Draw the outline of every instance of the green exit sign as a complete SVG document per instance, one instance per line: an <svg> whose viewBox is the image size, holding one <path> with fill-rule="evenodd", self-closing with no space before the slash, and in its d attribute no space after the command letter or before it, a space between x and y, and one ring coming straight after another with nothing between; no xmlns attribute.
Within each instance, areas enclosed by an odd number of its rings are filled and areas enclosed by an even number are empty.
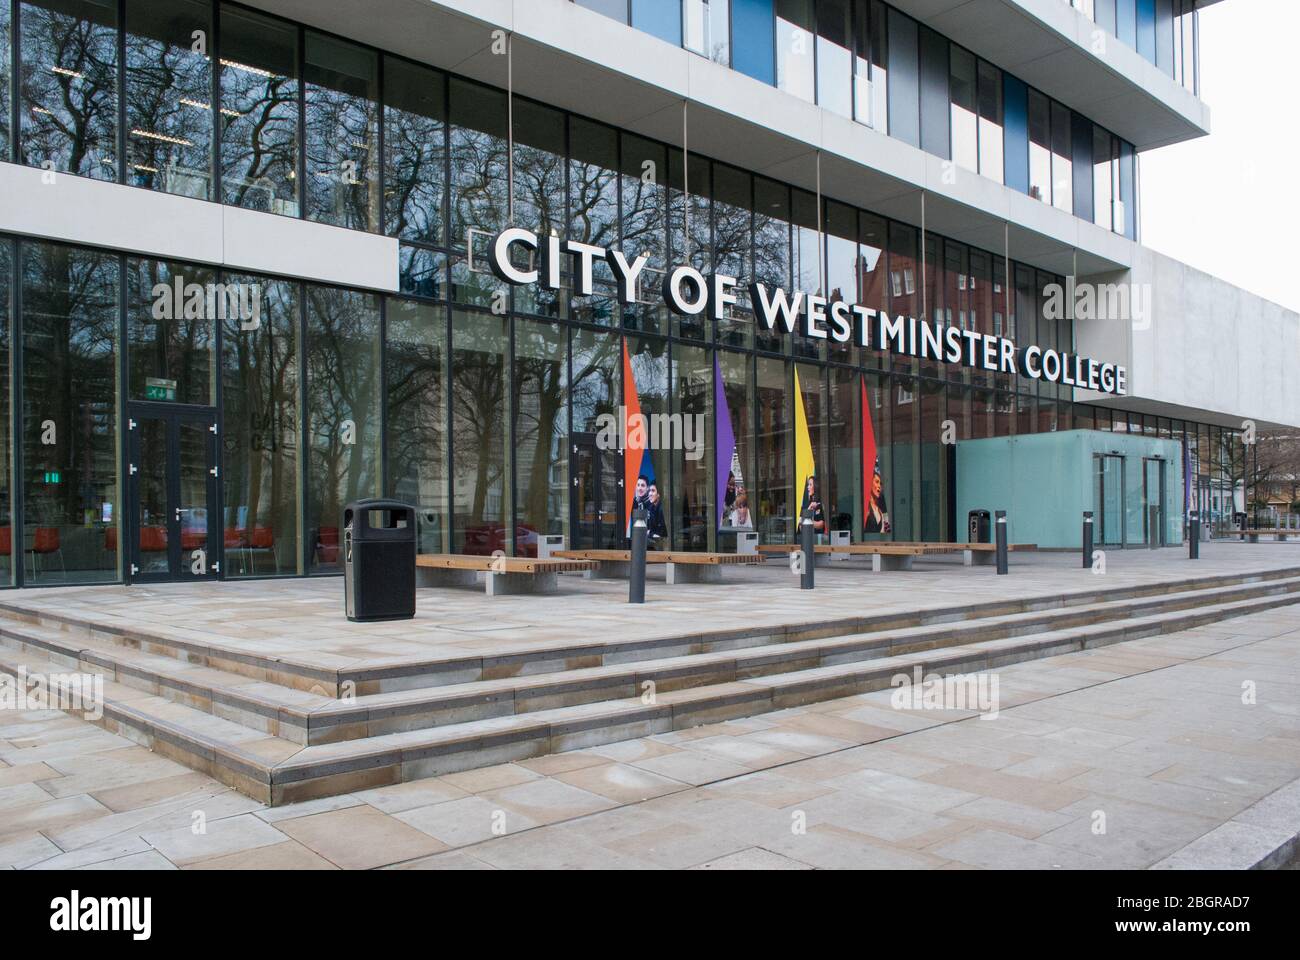
<svg viewBox="0 0 1300 960"><path fill-rule="evenodd" d="M145 399L155 401L175 401L177 385L175 380L151 377L146 379Z"/></svg>
<svg viewBox="0 0 1300 960"><path fill-rule="evenodd" d="M44 483L49 484L57 484L61 483L61 473L57 471L46 471L44 474Z"/></svg>

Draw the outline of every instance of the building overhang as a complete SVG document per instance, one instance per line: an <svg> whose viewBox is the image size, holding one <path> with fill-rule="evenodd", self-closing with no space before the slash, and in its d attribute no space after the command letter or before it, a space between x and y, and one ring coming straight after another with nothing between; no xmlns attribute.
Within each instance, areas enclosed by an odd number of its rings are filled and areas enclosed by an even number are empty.
<svg viewBox="0 0 1300 960"><path fill-rule="evenodd" d="M323 5L313 0L253 0L253 5L470 78L649 137L801 187L926 229L1061 274L1090 273L1127 268L1135 243L974 173L959 169L909 145L564 0L347 0ZM493 34L498 29L511 32L514 53L507 63Z"/></svg>
<svg viewBox="0 0 1300 960"><path fill-rule="evenodd" d="M1115 133L1143 151L1203 136L1210 130L1210 108L1166 73L1062 0L889 0L892 5Z"/></svg>

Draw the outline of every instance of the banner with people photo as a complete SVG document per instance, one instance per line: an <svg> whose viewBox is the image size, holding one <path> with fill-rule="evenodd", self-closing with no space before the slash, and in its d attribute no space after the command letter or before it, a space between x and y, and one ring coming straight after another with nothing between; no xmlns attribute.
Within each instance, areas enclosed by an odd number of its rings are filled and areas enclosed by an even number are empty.
<svg viewBox="0 0 1300 960"><path fill-rule="evenodd" d="M871 413L871 398L864 375L861 382L862 454L862 473L864 489L863 501L864 517L864 534L887 534L892 530Z"/></svg>
<svg viewBox="0 0 1300 960"><path fill-rule="evenodd" d="M624 460L625 535L630 538L634 510L646 510L647 542L651 548L665 544L667 537L667 530L662 493L657 481L650 444L650 431L642 411L626 338L622 340L623 364L623 395L624 419L622 440Z"/></svg>
<svg viewBox="0 0 1300 960"><path fill-rule="evenodd" d="M717 517L717 526L720 532L753 531L754 524L730 411L726 396L723 377L719 361L715 354L714 365L716 434L715 439L715 466Z"/></svg>
<svg viewBox="0 0 1300 960"><path fill-rule="evenodd" d="M826 532L826 526L821 495L818 485L813 447L797 368L794 372L795 416L795 481L796 499L800 507L795 518L796 526L796 536L805 511L812 510L813 530L819 534Z"/></svg>

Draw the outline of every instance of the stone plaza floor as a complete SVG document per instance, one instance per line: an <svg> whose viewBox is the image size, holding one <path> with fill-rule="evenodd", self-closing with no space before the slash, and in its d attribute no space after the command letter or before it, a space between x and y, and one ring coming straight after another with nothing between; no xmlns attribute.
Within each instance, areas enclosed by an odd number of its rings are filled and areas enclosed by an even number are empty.
<svg viewBox="0 0 1300 960"><path fill-rule="evenodd" d="M1300 828L1300 604L1174 633L999 668L999 714L893 707L889 690L272 809L77 717L49 711L0 713L0 868L172 869L287 868L736 868L1067 869L1235 866L1243 853L1283 843ZM864 590L881 611L1094 587L1098 578L1076 568L1077 556L1046 554L1013 564L1011 576L939 562L896 574L821 570L812 595L795 590L790 575L774 564L721 586L650 587L648 605L628 611L620 583L580 580L559 597L487 599L470 590L421 593L420 618L413 624L349 625L338 615L338 581L149 588L80 588L24 592L23 603L131 619L155 629L195 632L318 658L421 657L439 645L511 644L520 630L559 639L648 630L653 632L862 613ZM1211 544L1197 574L1300 565L1300 546ZM1112 553L1104 579L1117 585L1188 575L1181 551Z"/></svg>
<svg viewBox="0 0 1300 960"><path fill-rule="evenodd" d="M918 558L913 570L873 573L863 558L817 566L815 590L803 591L786 563L772 559L760 566L725 568L723 584L666 585L662 568L650 565L644 607L627 605L627 580L588 580L578 575L561 575L559 593L486 598L482 586L419 590L415 620L350 624L342 615L342 581L336 577L162 585L53 587L0 595L0 612L9 602L31 610L94 620L107 626L148 633L326 670L393 667L417 661L473 656L505 656L519 651L703 633L707 631L818 623L839 619L1131 586L1193 576L1300 568L1300 541L1252 544L1229 541L1203 544L1201 561L1188 561L1185 548L1106 550L1104 575L1082 569L1078 552L1012 553L1009 576L997 576L993 566L964 567L959 554Z"/></svg>

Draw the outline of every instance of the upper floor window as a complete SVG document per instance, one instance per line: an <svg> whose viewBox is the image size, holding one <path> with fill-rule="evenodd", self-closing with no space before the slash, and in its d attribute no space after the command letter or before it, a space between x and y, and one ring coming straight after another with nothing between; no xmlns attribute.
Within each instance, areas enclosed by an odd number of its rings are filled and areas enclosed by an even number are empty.
<svg viewBox="0 0 1300 960"><path fill-rule="evenodd" d="M213 157L212 61L207 49L212 35L212 7L206 0L128 0L125 6L126 83L125 88L127 182L134 185L202 199L212 199Z"/></svg>
<svg viewBox="0 0 1300 960"><path fill-rule="evenodd" d="M306 186L308 218L334 225L363 230L377 230L379 220L378 87L378 58L375 51L308 30L305 50Z"/></svg>
<svg viewBox="0 0 1300 960"><path fill-rule="evenodd" d="M983 60L978 62L979 161L979 169L983 175L1000 183L1004 183L1004 137L1003 82L1002 71Z"/></svg>
<svg viewBox="0 0 1300 960"><path fill-rule="evenodd" d="M845 117L853 116L853 95L850 8L849 0L817 0L816 9L817 22L816 60L817 70L817 100L819 104Z"/></svg>
<svg viewBox="0 0 1300 960"><path fill-rule="evenodd" d="M605 15L626 24L628 20L628 7L627 0L573 0L579 6L584 7Z"/></svg>
<svg viewBox="0 0 1300 960"><path fill-rule="evenodd" d="M956 164L969 170L979 172L979 138L978 134L976 84L976 59L971 53L953 45L950 50L950 118L952 159Z"/></svg>
<svg viewBox="0 0 1300 960"><path fill-rule="evenodd" d="M23 163L105 180L118 179L117 121L118 99L117 3L107 0L44 0L19 5L21 81L19 158Z"/></svg>
<svg viewBox="0 0 1300 960"><path fill-rule="evenodd" d="M854 84L854 115L857 120L883 133L888 133L888 90L886 8L877 0L854 0L853 21L855 51Z"/></svg>
<svg viewBox="0 0 1300 960"><path fill-rule="evenodd" d="M249 11L223 5L221 12L220 112L221 116L221 149L220 162L223 198L228 204L297 217L300 197L297 165L300 145L297 28Z"/></svg>
<svg viewBox="0 0 1300 960"><path fill-rule="evenodd" d="M723 65L730 65L730 39L729 0L684 0L682 19L685 48Z"/></svg>
<svg viewBox="0 0 1300 960"><path fill-rule="evenodd" d="M1058 209L1073 213L1072 124L1071 110L1053 100L1051 107L1051 125L1053 203Z"/></svg>
<svg viewBox="0 0 1300 960"><path fill-rule="evenodd" d="M1028 93L1029 165L1029 195L1046 203L1052 203L1051 113L1050 102L1046 96L1032 89Z"/></svg>
<svg viewBox="0 0 1300 960"><path fill-rule="evenodd" d="M778 88L810 102L815 101L814 17L813 0L776 0L776 55Z"/></svg>

